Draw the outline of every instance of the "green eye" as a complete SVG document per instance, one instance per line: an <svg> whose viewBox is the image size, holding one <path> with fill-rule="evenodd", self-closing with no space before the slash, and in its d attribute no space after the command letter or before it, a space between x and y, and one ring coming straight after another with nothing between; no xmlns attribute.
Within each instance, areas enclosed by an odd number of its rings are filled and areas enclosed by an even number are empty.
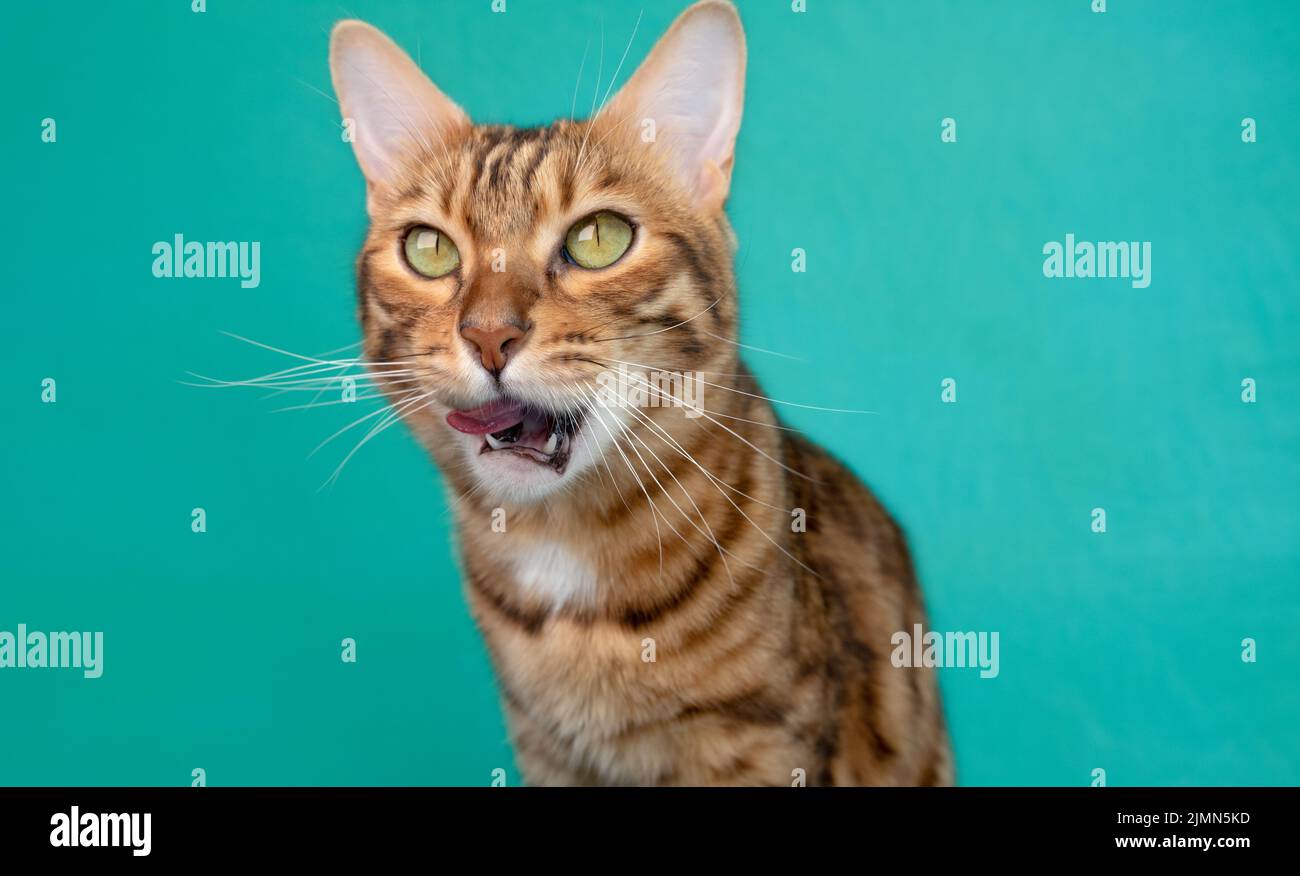
<svg viewBox="0 0 1300 876"><path fill-rule="evenodd" d="M613 213L600 212L578 222L568 232L565 243L565 254L568 259L579 266L588 269L596 269L606 267L617 261L629 248L633 235L633 229L625 219Z"/></svg>
<svg viewBox="0 0 1300 876"><path fill-rule="evenodd" d="M418 226L409 231L405 240L405 256L410 266L418 273L429 278L438 278L450 273L460 266L460 259L458 249L448 236L437 230L426 226Z"/></svg>

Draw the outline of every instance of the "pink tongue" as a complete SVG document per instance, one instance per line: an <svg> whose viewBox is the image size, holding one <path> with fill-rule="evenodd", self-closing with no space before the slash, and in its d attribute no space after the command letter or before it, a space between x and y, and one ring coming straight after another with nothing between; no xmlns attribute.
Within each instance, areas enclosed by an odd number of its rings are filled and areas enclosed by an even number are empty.
<svg viewBox="0 0 1300 876"><path fill-rule="evenodd" d="M458 431L469 434L480 435L502 431L522 422L524 418L524 406L519 402L503 399L469 410L453 410L446 417L448 424Z"/></svg>

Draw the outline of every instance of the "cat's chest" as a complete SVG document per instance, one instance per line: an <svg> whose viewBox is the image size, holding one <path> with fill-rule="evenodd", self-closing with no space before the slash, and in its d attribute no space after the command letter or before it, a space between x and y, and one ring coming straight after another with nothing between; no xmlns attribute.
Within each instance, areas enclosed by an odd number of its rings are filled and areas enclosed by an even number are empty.
<svg viewBox="0 0 1300 876"><path fill-rule="evenodd" d="M569 607L590 605L595 601L598 582L598 571L591 559L572 547L556 542L539 542L515 546L505 545L500 552L508 576L519 597L524 601L557 612Z"/></svg>
<svg viewBox="0 0 1300 876"><path fill-rule="evenodd" d="M589 610L597 601L599 588L609 585L610 570L602 570L580 550L553 542L519 546L501 545L491 556L491 566L504 576L515 596L535 614L524 620L502 617L498 606L479 605L480 628L488 641L498 675L509 696L549 721L581 728L590 733L616 732L637 716L656 716L672 708L678 697L657 660L655 648L644 632Z"/></svg>

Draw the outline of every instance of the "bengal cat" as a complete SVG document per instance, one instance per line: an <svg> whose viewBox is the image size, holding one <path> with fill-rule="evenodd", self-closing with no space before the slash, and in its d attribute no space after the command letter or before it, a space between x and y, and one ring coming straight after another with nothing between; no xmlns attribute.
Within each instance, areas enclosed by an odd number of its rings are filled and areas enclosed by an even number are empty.
<svg viewBox="0 0 1300 876"><path fill-rule="evenodd" d="M925 622L923 603L900 529L849 469L781 423L737 353L738 305L732 265L734 240L724 211L742 108L746 50L739 17L729 2L706 0L683 12L626 85L587 121L564 119L538 129L473 124L386 35L361 21L340 22L331 37L331 76L367 187L370 228L358 260L359 312L366 356L389 398L441 468L456 523L467 597L494 666L518 764L529 785L951 784L953 769L934 672L890 665L891 635ZM599 395L600 378L622 368L636 387L652 371L696 376L703 401L688 404L658 383L648 395L665 403L637 406Z"/></svg>

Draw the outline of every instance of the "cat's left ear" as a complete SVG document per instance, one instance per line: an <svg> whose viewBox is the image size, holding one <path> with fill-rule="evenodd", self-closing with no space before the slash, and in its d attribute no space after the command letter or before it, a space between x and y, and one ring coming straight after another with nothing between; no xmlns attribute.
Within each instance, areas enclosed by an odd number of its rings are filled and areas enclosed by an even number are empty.
<svg viewBox="0 0 1300 876"><path fill-rule="evenodd" d="M723 0L703 0L684 11L659 41L629 81L600 114L599 120L629 127L655 148L663 148L665 158L700 209L710 212L721 209L729 191L735 142L740 126L743 105L746 50L743 28L734 6Z"/></svg>
<svg viewBox="0 0 1300 876"><path fill-rule="evenodd" d="M440 145L471 125L465 113L430 81L408 55L379 30L359 20L346 20L336 25L330 37L330 71L345 125L351 123L353 148L367 182L368 205L373 216L376 193L400 183L406 157L418 150L440 150Z"/></svg>

